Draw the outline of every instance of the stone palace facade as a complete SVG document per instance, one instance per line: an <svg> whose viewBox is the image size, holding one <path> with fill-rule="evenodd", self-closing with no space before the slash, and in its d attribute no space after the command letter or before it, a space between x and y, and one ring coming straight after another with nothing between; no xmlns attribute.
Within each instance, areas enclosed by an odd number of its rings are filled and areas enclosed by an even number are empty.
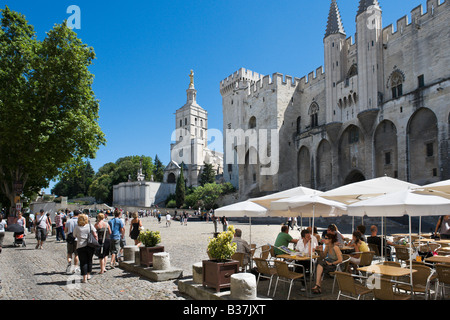
<svg viewBox="0 0 450 320"><path fill-rule="evenodd" d="M411 18L404 16L397 21L395 29L393 25L382 28L382 11L378 0L360 0L357 10L355 38L347 37L336 0L332 0L323 41L325 64L301 79L281 74L264 75L242 68L220 82L223 111L224 151L224 178L238 188L242 199L288 189L300 185L320 190L328 190L344 184L385 175L421 185L450 178L449 152L450 120L450 27L450 1L428 0L425 9L421 5L411 10ZM270 164L261 161L257 147L249 143L238 150L239 144L234 136L225 134L227 130L241 129L249 135L262 129L276 130L278 149ZM276 174L261 174L261 169L278 162ZM273 151L269 143L266 154Z"/></svg>

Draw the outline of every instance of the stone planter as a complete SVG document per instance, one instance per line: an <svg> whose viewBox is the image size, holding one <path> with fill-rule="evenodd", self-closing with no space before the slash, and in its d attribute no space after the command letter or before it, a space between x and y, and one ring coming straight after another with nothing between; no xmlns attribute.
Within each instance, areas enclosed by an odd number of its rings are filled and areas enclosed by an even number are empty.
<svg viewBox="0 0 450 320"><path fill-rule="evenodd" d="M140 265L142 266L149 267L153 266L153 254L155 253L164 252L164 246L155 246L153 247L139 247L140 257Z"/></svg>
<svg viewBox="0 0 450 320"><path fill-rule="evenodd" d="M208 287L212 287L218 292L224 288L230 288L231 278L232 274L238 273L239 269L239 262L235 260L220 261L214 260L202 260L203 268L202 272L203 274L203 286Z"/></svg>

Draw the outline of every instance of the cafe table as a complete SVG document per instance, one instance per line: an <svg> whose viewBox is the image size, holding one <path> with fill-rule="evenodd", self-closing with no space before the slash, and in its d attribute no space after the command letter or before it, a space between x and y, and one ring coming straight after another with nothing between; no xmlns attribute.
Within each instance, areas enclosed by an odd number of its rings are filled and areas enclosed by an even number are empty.
<svg viewBox="0 0 450 320"><path fill-rule="evenodd" d="M275 256L278 258L285 259L289 260L288 259L299 261L309 261L311 257L307 255L303 256L299 255L281 254L283 255L279 255ZM319 258L319 256L317 255L312 255L313 259Z"/></svg>
<svg viewBox="0 0 450 320"><path fill-rule="evenodd" d="M450 246L450 240L448 239L444 240L440 240L434 241L437 243L442 245L443 246Z"/></svg>
<svg viewBox="0 0 450 320"><path fill-rule="evenodd" d="M417 270L408 268L397 267L388 265L383 265L379 264L381 265L372 265L364 267L361 267L356 270L358 270L362 272L379 274L392 277L401 277L410 275L410 272L417 272Z"/></svg>
<svg viewBox="0 0 450 320"><path fill-rule="evenodd" d="M438 263L450 264L450 256L445 256L435 255L437 256L430 257L425 259L425 262Z"/></svg>

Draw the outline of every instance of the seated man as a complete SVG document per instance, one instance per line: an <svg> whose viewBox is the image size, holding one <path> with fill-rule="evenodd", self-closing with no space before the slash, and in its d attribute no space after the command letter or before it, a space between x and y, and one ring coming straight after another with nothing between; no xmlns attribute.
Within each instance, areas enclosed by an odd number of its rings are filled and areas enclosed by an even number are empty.
<svg viewBox="0 0 450 320"><path fill-rule="evenodd" d="M376 235L378 230L376 226L372 225L370 229L371 233L371 237L367 237L367 243L370 244L374 244L378 246L378 249L381 255L381 252L382 238ZM383 238L383 242L384 254L388 261L392 261L391 252L391 247L389 247L394 245L394 243Z"/></svg>
<svg viewBox="0 0 450 320"><path fill-rule="evenodd" d="M331 224L327 227L326 234L335 234L337 238L337 244L339 247L343 247L345 244L344 238L341 233L337 230L337 228L335 224Z"/></svg>
<svg viewBox="0 0 450 320"><path fill-rule="evenodd" d="M309 228L301 231L301 239L299 239L298 243L297 241L296 250L304 254L305 255L311 255L311 252L314 252L315 249L318 245L317 238L311 235ZM311 242L312 244L312 249L311 246Z"/></svg>
<svg viewBox="0 0 450 320"><path fill-rule="evenodd" d="M291 235L289 235L289 228L287 225L283 225L281 229L281 231L278 235L274 245L275 246L274 251L275 255L280 255L286 253L281 250L280 250L276 247L281 247L283 246L288 247L289 243L293 243L297 245L298 239L293 239Z"/></svg>
<svg viewBox="0 0 450 320"><path fill-rule="evenodd" d="M236 252L239 253L244 253L244 258L243 262L245 266L249 263L250 259L251 248L249 244L245 240L241 239L242 233L241 229L237 229L236 228L234 237L232 242L236 243L237 247Z"/></svg>

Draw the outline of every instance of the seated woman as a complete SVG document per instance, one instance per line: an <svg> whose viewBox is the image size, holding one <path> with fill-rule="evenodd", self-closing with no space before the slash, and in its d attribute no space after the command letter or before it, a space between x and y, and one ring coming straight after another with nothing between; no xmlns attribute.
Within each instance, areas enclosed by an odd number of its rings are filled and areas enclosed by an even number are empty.
<svg viewBox="0 0 450 320"><path fill-rule="evenodd" d="M324 273L328 273L336 271L337 264L342 263L342 254L337 242L337 236L333 233L329 233L324 236L325 249L322 254L323 259L320 260L317 266L316 281L316 285L312 288L312 292L316 294L321 293L321 286L322 276Z"/></svg>
<svg viewBox="0 0 450 320"><path fill-rule="evenodd" d="M362 236L361 232L357 231L354 231L352 235L352 243L348 246L354 247L356 254L352 255L350 258L348 269L349 272L352 266L353 265L359 265L360 263L361 256L361 252L366 252L370 251L368 245L363 241L362 240Z"/></svg>

